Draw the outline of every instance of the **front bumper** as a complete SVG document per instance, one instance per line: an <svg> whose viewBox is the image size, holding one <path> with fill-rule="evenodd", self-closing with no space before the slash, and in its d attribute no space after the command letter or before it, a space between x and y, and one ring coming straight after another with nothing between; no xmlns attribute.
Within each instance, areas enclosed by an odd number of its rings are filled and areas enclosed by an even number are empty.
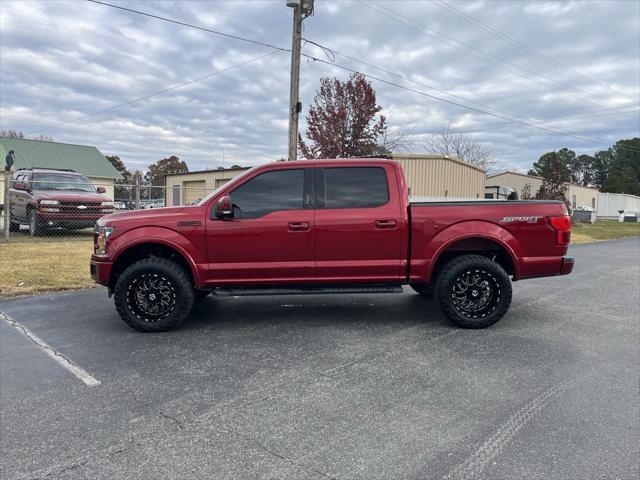
<svg viewBox="0 0 640 480"><path fill-rule="evenodd" d="M93 255L90 264L90 273L93 280L98 283L105 286L109 286L111 277L111 272L113 267L113 263L109 261L105 261L100 257Z"/></svg>
<svg viewBox="0 0 640 480"><path fill-rule="evenodd" d="M87 213L85 214L69 213L38 212L37 217L38 223L50 227L75 228L93 228L98 220L108 213Z"/></svg>
<svg viewBox="0 0 640 480"><path fill-rule="evenodd" d="M575 261L573 257L563 257L562 260L560 268L559 275L567 275L571 273L573 269Z"/></svg>

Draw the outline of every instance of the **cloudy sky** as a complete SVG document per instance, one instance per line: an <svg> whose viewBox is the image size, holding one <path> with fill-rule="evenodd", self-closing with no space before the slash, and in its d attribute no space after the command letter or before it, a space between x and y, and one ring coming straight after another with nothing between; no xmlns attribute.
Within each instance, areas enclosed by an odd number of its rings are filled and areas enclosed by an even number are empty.
<svg viewBox="0 0 640 480"><path fill-rule="evenodd" d="M336 54L334 63L407 88L372 80L379 102L393 129L407 131L410 151L425 152L424 138L447 125L475 135L487 145L503 167L525 169L545 151L566 147L589 154L619 140L640 135L640 2L635 0L612 1L384 1L316 0L315 15L305 21L303 36L351 58ZM210 168L223 164L254 165L286 156L290 54L81 0L73 1L0 0L0 128L54 136L57 141L95 145L105 154L118 154L131 168L141 168L172 154L186 160L191 170ZM292 13L283 0L189 1L135 1L105 0L118 5L282 47L290 47ZM307 60L302 63L301 100L308 107L322 77L331 75L345 80L350 73L337 66ZM333 56L307 43L302 52L326 60ZM198 79L188 85L117 108L112 107ZM515 123L521 122L568 134L558 134Z"/></svg>

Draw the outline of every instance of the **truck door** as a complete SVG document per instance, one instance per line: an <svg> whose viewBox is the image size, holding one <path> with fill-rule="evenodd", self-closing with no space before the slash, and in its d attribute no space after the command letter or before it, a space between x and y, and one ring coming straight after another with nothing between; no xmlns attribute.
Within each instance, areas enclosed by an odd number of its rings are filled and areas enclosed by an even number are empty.
<svg viewBox="0 0 640 480"><path fill-rule="evenodd" d="M315 281L314 242L313 178L313 167L303 168L298 167L272 170L258 174L227 193L231 198L234 209L234 218L222 220L211 216L207 223L207 242L209 282L218 285L281 284L311 282Z"/></svg>
<svg viewBox="0 0 640 480"><path fill-rule="evenodd" d="M338 283L377 282L396 283L402 281L401 266L403 219L394 170L390 165L357 167L344 166L316 168L316 214L315 218L316 236L316 273L319 283Z"/></svg>
<svg viewBox="0 0 640 480"><path fill-rule="evenodd" d="M27 201L29 197L28 193L24 191L16 190L12 188L15 183L23 183L28 186L29 179L28 174L18 173L15 174L10 186L10 216L14 219L20 220L24 222L28 221L26 210Z"/></svg>

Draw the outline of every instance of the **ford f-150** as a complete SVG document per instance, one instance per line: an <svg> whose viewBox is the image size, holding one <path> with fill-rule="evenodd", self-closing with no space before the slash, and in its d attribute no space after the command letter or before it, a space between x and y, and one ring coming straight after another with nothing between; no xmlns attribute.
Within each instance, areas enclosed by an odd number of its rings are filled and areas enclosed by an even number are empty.
<svg viewBox="0 0 640 480"><path fill-rule="evenodd" d="M377 293L399 293L406 284L424 296L434 296L446 316L457 325L468 328L482 328L494 324L507 313L512 297L511 280L570 274L574 263L567 255L571 223L565 205L559 201L518 201L492 200L410 203L404 175L399 163L385 159L350 159L346 160L310 160L274 163L253 168L217 189L194 205L115 213L99 219L94 232L94 252L90 267L93 279L106 286L121 317L129 326L144 332L162 331L178 325L188 316L195 301L211 293L218 295Z"/></svg>

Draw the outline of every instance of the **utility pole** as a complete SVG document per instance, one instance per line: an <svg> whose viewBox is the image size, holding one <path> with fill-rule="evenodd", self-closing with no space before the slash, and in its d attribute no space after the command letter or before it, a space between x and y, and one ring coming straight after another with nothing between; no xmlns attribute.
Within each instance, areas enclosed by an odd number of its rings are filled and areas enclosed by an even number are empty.
<svg viewBox="0 0 640 480"><path fill-rule="evenodd" d="M287 6L293 8L293 24L292 37L291 60L290 87L289 118L289 124L288 161L296 161L297 155L298 118L302 108L299 98L300 62L302 21L313 14L313 0L286 0Z"/></svg>

